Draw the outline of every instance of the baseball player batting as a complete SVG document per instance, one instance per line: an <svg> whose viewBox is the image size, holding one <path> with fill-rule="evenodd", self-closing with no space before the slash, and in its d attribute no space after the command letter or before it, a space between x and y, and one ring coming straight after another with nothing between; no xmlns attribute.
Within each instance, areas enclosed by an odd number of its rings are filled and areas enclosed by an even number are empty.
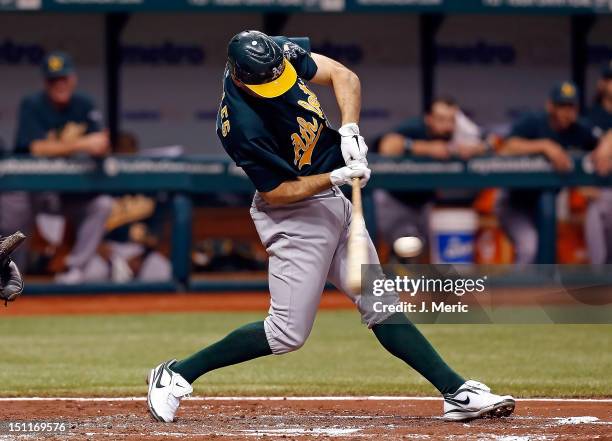
<svg viewBox="0 0 612 441"><path fill-rule="evenodd" d="M261 240L269 255L269 286L271 298L269 313L265 320L249 324L235 330L221 340L182 360L169 360L152 369L148 377L148 407L155 420L173 422L182 397L192 392L192 383L207 372L260 357L287 353L299 349L308 338L326 281L330 282L350 297L360 311L362 318L386 350L405 362L432 383L444 397L444 419L457 421L487 416L509 416L516 405L512 397L492 394L487 386L472 380L467 381L450 368L403 313L377 313L348 281L348 246L353 207L340 191L339 186L352 183L357 177L363 187L371 176L366 158L367 148L358 126L361 103L359 79L353 72L330 58L309 52L309 40L304 38L270 37L258 31L244 31L235 36L229 41L227 63L223 79L223 93L217 117L217 132L227 153L246 173L257 189L251 208L251 215ZM342 117L342 125L338 131L332 128L308 82L333 88ZM367 235L367 263L379 264L378 256L370 238Z"/></svg>

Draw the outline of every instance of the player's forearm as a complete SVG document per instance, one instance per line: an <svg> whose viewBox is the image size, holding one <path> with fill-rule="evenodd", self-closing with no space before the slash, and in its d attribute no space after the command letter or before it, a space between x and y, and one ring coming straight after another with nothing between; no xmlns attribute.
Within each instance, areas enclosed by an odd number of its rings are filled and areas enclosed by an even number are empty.
<svg viewBox="0 0 612 441"><path fill-rule="evenodd" d="M598 145L596 150L600 151L601 153L606 155L612 157L612 130L610 130L605 134L603 135Z"/></svg>
<svg viewBox="0 0 612 441"><path fill-rule="evenodd" d="M300 201L319 193L327 189L331 188L332 184L330 178L330 173L301 177L296 180L284 182L274 189L268 192L260 192L260 194L265 201L271 205L284 205Z"/></svg>
<svg viewBox="0 0 612 441"><path fill-rule="evenodd" d="M46 139L48 140L38 140L31 143L30 148L31 154L35 156L45 157L68 156L78 151L79 150L77 142L71 141L65 141Z"/></svg>
<svg viewBox="0 0 612 441"><path fill-rule="evenodd" d="M411 149L411 153L416 156L429 156L429 144L431 144L427 141L414 141L412 144Z"/></svg>
<svg viewBox="0 0 612 441"><path fill-rule="evenodd" d="M390 133L383 136L379 143L378 151L380 155L385 156L393 156L391 157L401 156L405 154L406 146L406 138L400 134L394 133Z"/></svg>
<svg viewBox="0 0 612 441"><path fill-rule="evenodd" d="M513 137L508 139L502 146L498 153L502 155L516 156L521 155L544 154L549 143L545 140L528 140L526 139Z"/></svg>
<svg viewBox="0 0 612 441"><path fill-rule="evenodd" d="M430 158L434 158L445 157L449 155L448 150L448 143L445 141L412 141L410 148L410 152L415 156L425 156ZM441 155L440 151L444 152Z"/></svg>
<svg viewBox="0 0 612 441"><path fill-rule="evenodd" d="M343 67L336 69L332 75L332 79L335 96L341 113L342 125L350 123L358 123L361 109L361 85L358 76L350 70Z"/></svg>
<svg viewBox="0 0 612 441"><path fill-rule="evenodd" d="M361 106L361 88L360 81L357 75L349 69L340 63L328 57L316 53L312 53L312 57L317 66L317 71L311 81L316 84L333 87L337 102L341 113L342 125L359 122L359 118Z"/></svg>

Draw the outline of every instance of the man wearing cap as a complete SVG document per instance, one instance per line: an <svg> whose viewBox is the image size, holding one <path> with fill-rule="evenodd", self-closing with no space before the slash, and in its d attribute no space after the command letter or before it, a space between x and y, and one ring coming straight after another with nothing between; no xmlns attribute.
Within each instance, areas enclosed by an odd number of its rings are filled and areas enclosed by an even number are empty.
<svg viewBox="0 0 612 441"><path fill-rule="evenodd" d="M269 282L271 305L266 319L237 328L223 339L180 361L169 360L151 370L148 377L148 407L155 420L166 422L173 421L182 397L191 392L193 381L212 370L264 356L284 354L299 349L305 342L312 328L319 302L327 280L349 296L360 311L362 318L385 349L408 364L431 382L444 396L445 419L456 421L484 416L508 416L514 410L514 399L492 394L486 386L474 381L466 381L448 366L404 314L370 307L372 296L356 292L347 283L347 249L352 206L337 187L359 178L364 186L370 177L366 159L367 148L359 132L360 84L358 77L344 66L326 57L309 52L309 40L271 37L256 31L245 31L231 38L228 49L228 61L223 80L223 93L217 120L217 132L227 153L251 180L257 189L250 212L259 235L269 254ZM342 117L342 125L338 131L333 130L308 82L333 88ZM367 236L369 263L379 264L375 248ZM389 293L386 304L397 305L397 294Z"/></svg>
<svg viewBox="0 0 612 441"><path fill-rule="evenodd" d="M15 150L16 154L28 154L39 157L68 157L82 155L92 157L102 157L110 152L109 134L100 127L101 115L90 98L83 94L75 92L77 84L77 77L71 57L63 52L52 52L45 57L42 66L44 81L44 90L27 96L22 100L19 111ZM58 282L73 284L82 281L84 268L95 254L105 231L104 227L112 207L112 197L103 195L61 195L44 193L32 196L32 203L35 211L40 211L65 214L69 220L77 223L77 231L75 244L65 262L67 271L57 277ZM28 213L28 218L20 220L25 226L31 223L32 215Z"/></svg>
<svg viewBox="0 0 612 441"><path fill-rule="evenodd" d="M589 259L592 264L601 264L612 263L612 188L589 188L583 190L583 194L590 199L586 214L584 230ZM597 86L597 91L593 105L588 113L588 118L594 126L598 128L604 135L607 141L592 154L594 170L601 175L609 175L612 171L612 131L612 59L603 66Z"/></svg>
<svg viewBox="0 0 612 441"><path fill-rule="evenodd" d="M579 117L578 91L573 83L567 81L555 85L550 92L545 111L528 114L515 123L500 150L501 155L544 155L558 172L569 172L573 167L573 162L567 151L573 150L592 151L594 155L600 149L608 148L606 142L599 143L602 133L587 120ZM538 239L535 218L538 194L535 190L507 190L500 199L498 212L502 226L506 231L515 246L515 262L522 264L534 263L537 257Z"/></svg>
<svg viewBox="0 0 612 441"><path fill-rule="evenodd" d="M455 100L447 95L434 99L423 116L410 118L377 139L375 147L381 156L392 157L410 156L441 160L447 160L453 157L467 159L484 153L486 148L481 138L481 131L463 112ZM379 233L388 244L392 244L399 238L409 236L419 237L423 243L427 242L429 217L433 203L436 199L436 191L414 191L406 192L377 189L373 192L376 206L376 223Z"/></svg>

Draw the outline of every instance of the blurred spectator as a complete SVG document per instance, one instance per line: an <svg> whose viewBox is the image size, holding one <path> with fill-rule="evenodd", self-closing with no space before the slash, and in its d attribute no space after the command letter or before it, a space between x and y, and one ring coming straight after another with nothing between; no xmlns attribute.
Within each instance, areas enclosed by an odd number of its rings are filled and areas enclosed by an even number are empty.
<svg viewBox="0 0 612 441"><path fill-rule="evenodd" d="M108 133L100 128L101 115L90 98L75 91L77 84L77 77L72 60L67 54L60 52L52 52L45 57L42 67L44 79L44 90L25 97L20 104L15 152L19 154L27 153L41 157L66 157L80 155L99 157L107 155L110 149ZM65 272L56 276L58 282L72 284L82 282L84 268L95 255L105 231L104 227L112 207L112 197L85 194L73 195L60 195L53 193L34 194L31 200L34 211L57 214L61 213L77 226L76 240L64 263ZM19 220L23 228L31 224L32 216L28 216Z"/></svg>
<svg viewBox="0 0 612 441"><path fill-rule="evenodd" d="M594 150L593 155L606 149L606 143L602 142L596 150L595 148L603 134L587 120L579 117L578 92L574 84L570 82L562 82L552 88L544 111L526 115L514 124L499 152L504 155L520 155L541 154L547 157L558 172L569 172L574 166L568 150ZM503 192L499 202L498 213L502 226L514 244L516 262L522 264L534 263L537 257L538 237L535 218L537 210L538 192L534 190L514 190Z"/></svg>
<svg viewBox="0 0 612 441"><path fill-rule="evenodd" d="M152 282L169 280L172 275L172 266L168 258L159 251L166 218L165 214L169 209L166 194L162 193L154 197L142 195L125 195L121 197L114 198L113 210L106 224L106 228L109 232L101 247L101 254L103 258L97 264L97 274L103 274L114 282L127 282L133 280ZM140 151L138 138L134 134L127 132L122 132L115 148L115 153L126 156L142 154L146 155L147 151ZM154 150L155 156L162 157L173 157L175 150L174 146L167 149L159 148Z"/></svg>
<svg viewBox="0 0 612 441"><path fill-rule="evenodd" d="M4 192L0 190L0 236L7 236L13 232L23 227L23 223L19 223L20 220L26 218L30 215L29 205L27 202L27 195L22 192ZM27 246L22 246L17 248L12 254L12 258L23 273L26 268L27 260ZM0 137L0 156L10 153L9 148L2 137Z"/></svg>
<svg viewBox="0 0 612 441"><path fill-rule="evenodd" d="M585 236L590 262L594 264L612 263L612 188L590 188L584 192L591 200L587 210L585 222ZM601 175L609 174L612 167L612 152L608 146L612 146L612 97L612 60L602 68L602 74L597 86L597 92L593 106L588 113L588 117L593 124L605 134L606 141L593 154L593 161L596 171Z"/></svg>
<svg viewBox="0 0 612 441"><path fill-rule="evenodd" d="M411 118L381 137L376 144L379 155L390 157L411 156L442 160L446 160L454 156L465 159L484 153L486 149L481 139L480 129L466 117L452 98L443 97L435 99L424 116ZM420 238L423 243L427 243L427 236L429 213L435 198L435 191L407 192L389 192L382 190L375 190L374 197L376 208L378 229L385 241L391 245L398 237L413 236Z"/></svg>
<svg viewBox="0 0 612 441"><path fill-rule="evenodd" d="M6 236L15 231L20 230L26 232L31 221L31 211L27 193L21 192L0 192L0 236ZM23 273L27 268L28 247L24 245L17 248L12 254L12 258Z"/></svg>
<svg viewBox="0 0 612 441"><path fill-rule="evenodd" d="M589 118L595 126L607 132L612 129L612 60L603 67L600 78L597 85L597 90L593 106L588 113Z"/></svg>

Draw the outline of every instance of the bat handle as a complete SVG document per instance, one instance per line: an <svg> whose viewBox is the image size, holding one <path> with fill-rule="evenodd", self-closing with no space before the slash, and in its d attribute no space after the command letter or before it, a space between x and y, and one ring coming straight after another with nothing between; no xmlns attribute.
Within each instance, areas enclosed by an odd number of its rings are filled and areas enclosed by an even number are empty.
<svg viewBox="0 0 612 441"><path fill-rule="evenodd" d="M362 212L361 187L361 178L352 178L352 198L353 210L357 212Z"/></svg>

